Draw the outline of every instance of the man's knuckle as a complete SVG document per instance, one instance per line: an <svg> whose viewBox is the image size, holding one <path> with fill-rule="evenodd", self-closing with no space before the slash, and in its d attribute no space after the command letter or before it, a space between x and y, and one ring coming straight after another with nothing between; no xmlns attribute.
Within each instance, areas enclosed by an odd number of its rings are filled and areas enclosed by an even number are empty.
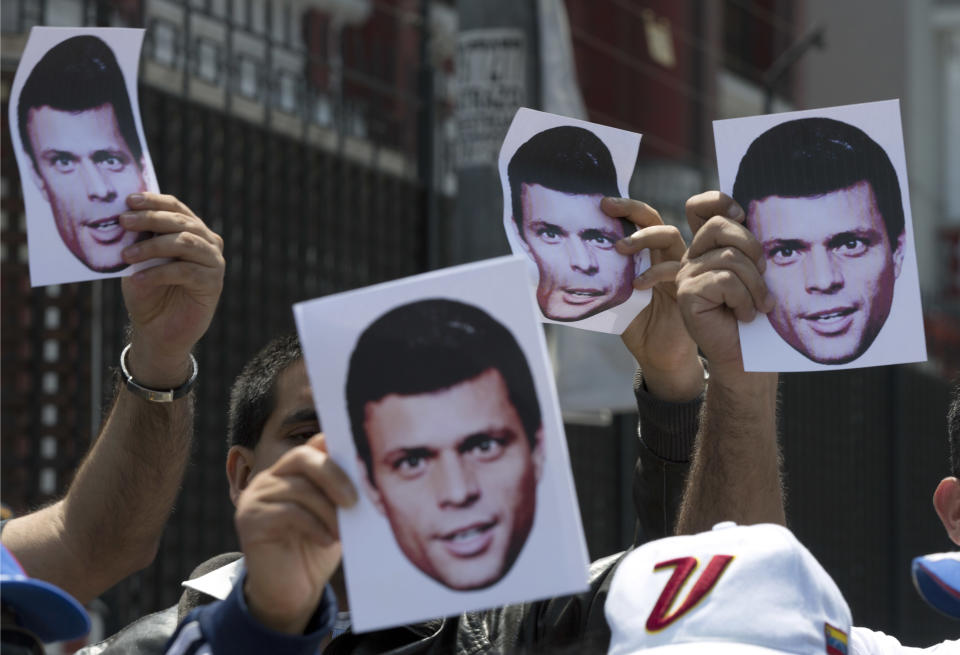
<svg viewBox="0 0 960 655"><path fill-rule="evenodd" d="M731 271L727 269L722 269L714 272L714 278L717 284L727 287L734 287L738 279L736 275Z"/></svg>
<svg viewBox="0 0 960 655"><path fill-rule="evenodd" d="M718 257L720 264L727 268L735 266L739 261L739 257L736 249L729 247L725 247L718 251Z"/></svg>
<svg viewBox="0 0 960 655"><path fill-rule="evenodd" d="M638 201L641 210L644 210L650 213L655 220L657 224L664 224L660 212L656 208L649 204Z"/></svg>
<svg viewBox="0 0 960 655"><path fill-rule="evenodd" d="M304 446L297 446L289 450L281 456L275 464L272 470L290 470L297 467L303 460L305 454L304 450Z"/></svg>
<svg viewBox="0 0 960 655"><path fill-rule="evenodd" d="M184 232L180 232L176 234L174 241L179 248L189 248L195 244L189 233Z"/></svg>
<svg viewBox="0 0 960 655"><path fill-rule="evenodd" d="M708 235L713 235L726 229L727 220L722 217L718 216L713 216L707 220L701 228L700 233L705 233Z"/></svg>
<svg viewBox="0 0 960 655"><path fill-rule="evenodd" d="M664 236L668 241L683 241L682 234L678 228L672 225L662 225L657 228Z"/></svg>
<svg viewBox="0 0 960 655"><path fill-rule="evenodd" d="M704 201L704 197L707 193L699 193L688 198L685 204L685 209L689 212L694 212Z"/></svg>

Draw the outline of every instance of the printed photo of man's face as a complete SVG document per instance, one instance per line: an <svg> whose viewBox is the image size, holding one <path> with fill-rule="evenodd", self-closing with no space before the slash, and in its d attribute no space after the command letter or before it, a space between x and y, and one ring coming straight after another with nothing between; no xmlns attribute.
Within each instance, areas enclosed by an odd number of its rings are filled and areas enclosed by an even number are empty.
<svg viewBox="0 0 960 655"><path fill-rule="evenodd" d="M21 140L32 164L31 176L51 209L58 233L70 252L94 272L115 272L127 266L122 257L123 249L149 234L127 231L120 225L119 215L127 209L127 195L146 190L143 156L125 83L113 52L105 42L93 35L81 35L66 40L51 48L32 70L20 94L18 105Z"/></svg>
<svg viewBox="0 0 960 655"><path fill-rule="evenodd" d="M904 254L904 218L896 174L883 150L859 129L842 122L822 117L785 122L758 137L742 160L733 194L746 211L746 226L761 244L767 266L763 277L777 304L767 317L772 327L787 344L814 362L822 364L843 364L856 360L869 349L889 316Z"/></svg>
<svg viewBox="0 0 960 655"><path fill-rule="evenodd" d="M528 436L509 398L503 376L493 368L476 377L434 392L409 396L391 395L367 407L367 433L371 449L372 475L367 489L377 509L387 517L400 549L413 564L430 577L453 589L464 590L488 587L502 577L519 555L533 524L542 451L539 446L539 435Z"/></svg>
<svg viewBox="0 0 960 655"><path fill-rule="evenodd" d="M363 483L368 498L388 522L398 547L412 564L429 577L454 590L475 590L489 587L505 577L525 545L534 523L538 485L544 460L540 414L533 382L523 354L507 329L476 307L450 300L427 300L405 305L379 318L362 336L352 357L347 392ZM370 365L393 370L371 381L358 378ZM400 369L416 360L417 368ZM386 343L380 339L384 334L394 334Z"/></svg>
<svg viewBox="0 0 960 655"><path fill-rule="evenodd" d="M635 271L635 258L617 253L613 245L635 229L628 221L610 217L601 210L600 202L604 196L619 197L616 171L609 149L591 130L574 126L559 126L539 132L519 147L511 159L507 169L512 199L513 216L524 250L536 265L539 275L536 296L542 315L554 321L579 321L621 304L630 298Z"/></svg>
<svg viewBox="0 0 960 655"><path fill-rule="evenodd" d="M537 184L523 184L521 192L522 214L522 239L537 266L539 278L536 294L538 304L544 316L557 321L577 321L618 305L627 300L633 292L632 283L635 276L633 258L619 253L613 248L616 242L627 235L622 220L609 217L600 208L601 194L569 194Z"/></svg>
<svg viewBox="0 0 960 655"><path fill-rule="evenodd" d="M792 347L818 363L845 363L862 355L873 342L890 312L895 284L903 259L903 235L891 244L869 183L862 181L853 186L816 197L798 198L769 197L752 205L746 224L761 243L767 263L765 281L778 302L768 317L775 330Z"/></svg>

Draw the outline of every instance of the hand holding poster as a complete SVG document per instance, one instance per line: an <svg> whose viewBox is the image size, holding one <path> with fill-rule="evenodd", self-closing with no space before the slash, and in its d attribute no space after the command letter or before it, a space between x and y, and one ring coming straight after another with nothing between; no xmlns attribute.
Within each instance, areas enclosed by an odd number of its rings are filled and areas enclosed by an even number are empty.
<svg viewBox="0 0 960 655"><path fill-rule="evenodd" d="M784 371L829 370L921 361L926 355L899 106L896 100L714 122L721 189L733 197L746 213L745 225L759 243L766 265L763 278L776 303L771 312L739 326L744 366L746 371Z"/></svg>
<svg viewBox="0 0 960 655"><path fill-rule="evenodd" d="M360 503L339 513L346 583L355 630L364 631L478 609L572 593L586 588L587 555L574 492L564 433L542 332L528 290L515 282L524 275L524 261L511 257L458 267L294 305L294 311L317 409L322 419L330 453L360 490Z"/></svg>

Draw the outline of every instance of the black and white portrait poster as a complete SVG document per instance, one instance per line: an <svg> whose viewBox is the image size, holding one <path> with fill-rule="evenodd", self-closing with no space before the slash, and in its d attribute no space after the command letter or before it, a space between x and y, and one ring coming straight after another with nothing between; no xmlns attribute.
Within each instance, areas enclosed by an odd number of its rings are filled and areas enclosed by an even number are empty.
<svg viewBox="0 0 960 655"><path fill-rule="evenodd" d="M524 108L518 109L500 150L499 167L504 202L503 223L512 252L524 256L528 263L528 276L543 321L620 335L651 299L651 290L634 290L632 281L650 266L647 249L634 256L620 254L614 247L617 241L634 232L636 226L626 218L607 215L601 208L602 197L628 197L629 182L635 168L641 135L580 120Z"/></svg>
<svg viewBox="0 0 960 655"><path fill-rule="evenodd" d="M144 30L121 28L65 28L33 27L12 84L9 106L10 131L21 179L25 207L31 284L37 286L123 276L158 263L158 259L130 266L123 260L122 251L150 233L125 230L118 217L127 210L126 197L142 191L158 192L158 185L142 128L137 97L137 71Z"/></svg>
<svg viewBox="0 0 960 655"><path fill-rule="evenodd" d="M746 213L745 225L759 241L765 266L764 280L775 301L773 310L739 326L744 368L749 371L791 371L830 370L922 361L927 359L899 103L893 100L714 122L721 190L736 199Z"/></svg>
<svg viewBox="0 0 960 655"><path fill-rule="evenodd" d="M518 257L505 257L434 272L294 305L294 312L313 393L331 456L353 480L361 500L352 508L338 511L345 577L354 629L366 631L474 610L584 591L588 561L557 398L538 314L524 279L526 262Z"/></svg>

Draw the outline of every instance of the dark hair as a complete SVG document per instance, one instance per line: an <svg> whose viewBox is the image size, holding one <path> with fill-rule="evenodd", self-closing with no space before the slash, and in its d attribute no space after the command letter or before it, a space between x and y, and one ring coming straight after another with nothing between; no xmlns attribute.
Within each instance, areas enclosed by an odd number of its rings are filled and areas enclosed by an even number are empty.
<svg viewBox="0 0 960 655"><path fill-rule="evenodd" d="M818 117L800 119L784 122L766 131L753 141L740 163L732 196L749 215L750 203L772 196L791 197L805 197L818 196L849 187L866 180L872 188L892 249L896 248L895 242L904 230L904 213L899 182L895 171L886 152L859 128L837 120Z"/></svg>
<svg viewBox="0 0 960 655"><path fill-rule="evenodd" d="M523 239L522 218L522 184L539 185L565 193L582 195L600 194L619 198L620 194L617 184L617 173L609 150L602 140L588 129L572 126L559 126L537 133L518 148L510 160L507 171L510 186L513 218ZM632 234L635 226L625 219L620 219L624 235Z"/></svg>
<svg viewBox="0 0 960 655"><path fill-rule="evenodd" d="M373 483L371 454L365 424L367 404L378 401L391 394L416 395L442 390L471 379L490 369L498 370L506 383L509 399L519 415L531 447L536 446L536 434L541 425L541 413L534 383L525 355L509 330L480 308L462 302L445 299L427 299L399 306L382 315L363 331L351 355L346 385L346 396L355 448L366 464L368 475Z"/></svg>
<svg viewBox="0 0 960 655"><path fill-rule="evenodd" d="M948 440L950 457L950 475L960 478L960 379L955 384L951 393L951 397L947 415Z"/></svg>
<svg viewBox="0 0 960 655"><path fill-rule="evenodd" d="M109 104L113 107L119 130L138 166L142 165L142 151L125 82L114 53L104 41L93 35L81 35L67 39L48 50L32 70L20 93L17 109L19 131L24 150L28 153L36 168L36 157L29 139L27 124L29 109L48 106L55 110L77 113Z"/></svg>
<svg viewBox="0 0 960 655"><path fill-rule="evenodd" d="M244 367L231 388L228 418L228 448L237 445L253 449L257 446L265 424L276 407L276 384L279 377L289 366L302 359L302 351L296 334L287 334L272 340L255 355Z"/></svg>

